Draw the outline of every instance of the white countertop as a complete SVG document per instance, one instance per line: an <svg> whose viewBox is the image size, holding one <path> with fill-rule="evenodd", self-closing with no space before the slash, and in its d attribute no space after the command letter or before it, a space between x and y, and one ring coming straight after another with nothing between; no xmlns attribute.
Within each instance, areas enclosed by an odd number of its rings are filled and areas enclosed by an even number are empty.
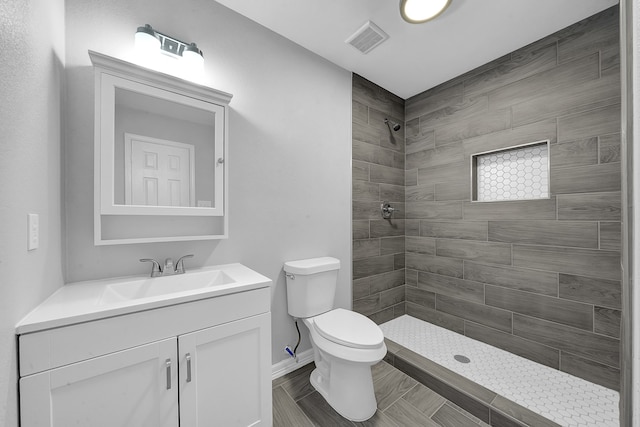
<svg viewBox="0 0 640 427"><path fill-rule="evenodd" d="M271 280L241 264L235 263L192 270L180 275L161 277L150 279L148 275L141 275L71 283L63 286L21 320L16 326L16 334L24 334L84 322L183 303L271 286ZM126 300L105 302L104 296L111 286L134 284L143 281L148 284L154 281L188 279L194 275L219 269L232 279L232 283L220 284L160 295Z"/></svg>

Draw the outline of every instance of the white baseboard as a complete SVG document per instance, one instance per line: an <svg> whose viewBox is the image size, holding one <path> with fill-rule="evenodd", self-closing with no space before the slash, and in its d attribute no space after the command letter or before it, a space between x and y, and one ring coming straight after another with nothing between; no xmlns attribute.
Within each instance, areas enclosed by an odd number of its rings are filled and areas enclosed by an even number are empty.
<svg viewBox="0 0 640 427"><path fill-rule="evenodd" d="M296 370L312 362L313 362L313 349L311 348L297 355L297 362L294 358L289 358L272 365L272 380L278 378Z"/></svg>

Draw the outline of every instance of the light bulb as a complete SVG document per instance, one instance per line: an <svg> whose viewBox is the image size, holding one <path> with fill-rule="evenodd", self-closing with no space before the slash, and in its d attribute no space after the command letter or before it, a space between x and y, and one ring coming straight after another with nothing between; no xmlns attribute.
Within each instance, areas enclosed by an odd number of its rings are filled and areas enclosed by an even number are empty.
<svg viewBox="0 0 640 427"><path fill-rule="evenodd" d="M400 5L400 10L402 18L409 23L423 23L436 17L442 13L449 5L451 0L401 0Z"/></svg>

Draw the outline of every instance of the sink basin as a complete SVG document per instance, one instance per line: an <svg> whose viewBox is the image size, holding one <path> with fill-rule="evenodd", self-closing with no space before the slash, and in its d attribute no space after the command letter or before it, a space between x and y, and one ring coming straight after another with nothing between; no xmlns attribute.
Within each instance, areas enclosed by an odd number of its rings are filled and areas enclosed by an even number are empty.
<svg viewBox="0 0 640 427"><path fill-rule="evenodd" d="M236 281L222 270L205 270L171 276L130 280L107 285L104 290L98 302L99 305L105 305L127 301L162 296L177 293L200 290L216 286L232 284Z"/></svg>

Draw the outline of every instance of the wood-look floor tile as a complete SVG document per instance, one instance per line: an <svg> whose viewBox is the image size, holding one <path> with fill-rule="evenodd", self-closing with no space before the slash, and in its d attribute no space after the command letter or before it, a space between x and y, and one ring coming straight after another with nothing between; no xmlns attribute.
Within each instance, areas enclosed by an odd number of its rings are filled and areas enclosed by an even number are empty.
<svg viewBox="0 0 640 427"><path fill-rule="evenodd" d="M372 377L374 382L382 378L387 375L396 370L395 368L388 363L381 361L371 367Z"/></svg>
<svg viewBox="0 0 640 427"><path fill-rule="evenodd" d="M383 377L374 383L374 389L379 409L383 410L383 411L400 398L408 391L416 385L417 381L405 374L395 369L394 371Z"/></svg>
<svg viewBox="0 0 640 427"><path fill-rule="evenodd" d="M305 373L296 376L282 383L281 386L295 401L297 401L311 393L315 391L313 387L310 382L310 370L306 370Z"/></svg>
<svg viewBox="0 0 640 427"><path fill-rule="evenodd" d="M404 427L437 427L438 425L423 413L412 405L403 399L400 399L388 408L384 413L386 415L398 425Z"/></svg>
<svg viewBox="0 0 640 427"><path fill-rule="evenodd" d="M286 392L282 387L275 387L272 392L273 406L273 427L290 427L294 426L299 427L304 427L313 426L313 424L290 396Z"/></svg>
<svg viewBox="0 0 640 427"><path fill-rule="evenodd" d="M432 417L432 421L433 420L443 427L458 427L474 425L479 425L468 417L448 404L444 404Z"/></svg>
<svg viewBox="0 0 640 427"><path fill-rule="evenodd" d="M402 400L405 400L427 417L431 417L446 401L443 397L427 387L421 384L418 384L403 396Z"/></svg>
<svg viewBox="0 0 640 427"><path fill-rule="evenodd" d="M361 422L353 422L354 425L360 427L404 427L404 424L399 424L379 410L377 410L375 414L369 419L365 421Z"/></svg>
<svg viewBox="0 0 640 427"><path fill-rule="evenodd" d="M353 423L340 415L334 410L318 392L314 392L297 402L306 415L313 424L318 427L325 427L332 426L339 427L344 426L349 427L353 427Z"/></svg>

